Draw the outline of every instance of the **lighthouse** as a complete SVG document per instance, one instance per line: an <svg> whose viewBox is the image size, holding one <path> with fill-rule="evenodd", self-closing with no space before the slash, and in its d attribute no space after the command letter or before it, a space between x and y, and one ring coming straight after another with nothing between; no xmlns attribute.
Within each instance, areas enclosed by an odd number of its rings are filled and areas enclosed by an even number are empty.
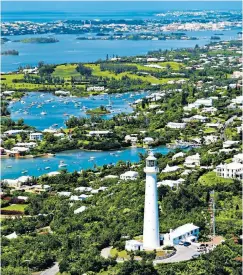
<svg viewBox="0 0 243 275"><path fill-rule="evenodd" d="M148 157L146 159L146 167L143 169L146 174L145 199L144 215L143 238L143 249L148 250L152 250L156 249L160 247L159 226L158 204L157 195L157 175L158 171L157 163L157 159L154 157L153 152L150 152Z"/></svg>

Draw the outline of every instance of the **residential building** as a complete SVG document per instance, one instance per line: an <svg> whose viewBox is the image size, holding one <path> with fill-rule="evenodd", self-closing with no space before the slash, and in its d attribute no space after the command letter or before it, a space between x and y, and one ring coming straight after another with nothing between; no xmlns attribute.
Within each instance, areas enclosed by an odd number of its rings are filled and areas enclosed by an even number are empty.
<svg viewBox="0 0 243 275"><path fill-rule="evenodd" d="M180 157L184 157L185 153L181 152L180 152L176 154L172 157L172 160L175 160Z"/></svg>
<svg viewBox="0 0 243 275"><path fill-rule="evenodd" d="M175 172L176 171L180 169L182 169L178 166L169 166L169 164L166 165L168 166L164 167L166 168L161 171L164 173Z"/></svg>
<svg viewBox="0 0 243 275"><path fill-rule="evenodd" d="M90 131L89 134L89 136L106 136L111 134L114 132L108 131Z"/></svg>
<svg viewBox="0 0 243 275"><path fill-rule="evenodd" d="M89 87L88 86L87 91L104 91L105 89L105 87L103 86L91 86L93 87Z"/></svg>
<svg viewBox="0 0 243 275"><path fill-rule="evenodd" d="M233 146L239 143L239 141L226 140L228 141L223 142L223 148L228 148L235 147Z"/></svg>
<svg viewBox="0 0 243 275"><path fill-rule="evenodd" d="M174 122L170 122L166 125L168 128L177 129L184 129L186 127L186 123L178 123Z"/></svg>
<svg viewBox="0 0 243 275"><path fill-rule="evenodd" d="M240 154L234 155L233 160L233 162L242 163L243 165L243 153L238 153Z"/></svg>
<svg viewBox="0 0 243 275"><path fill-rule="evenodd" d="M189 242L197 241L199 234L199 227L195 225L192 223L187 223L189 224L185 224L175 229L174 230L170 229L170 232L163 235L163 242L164 246L172 246L177 245L182 241L191 241Z"/></svg>
<svg viewBox="0 0 243 275"><path fill-rule="evenodd" d="M200 166L200 156L197 152L197 154L186 157L184 164L185 166L190 167Z"/></svg>
<svg viewBox="0 0 243 275"><path fill-rule="evenodd" d="M242 180L243 178L243 164L241 163L235 162L231 162L233 163L225 164L221 164L216 167L216 171L217 175L218 176L226 178L236 178Z"/></svg>
<svg viewBox="0 0 243 275"><path fill-rule="evenodd" d="M128 251L134 251L143 250L143 243L141 241L133 240L127 240L125 244L125 249Z"/></svg>
<svg viewBox="0 0 243 275"><path fill-rule="evenodd" d="M43 134L38 132L39 133L30 133L29 139L31 140L35 140L40 141L43 139Z"/></svg>
<svg viewBox="0 0 243 275"><path fill-rule="evenodd" d="M138 177L138 172L134 171L128 171L120 175L120 179L123 180L136 180Z"/></svg>

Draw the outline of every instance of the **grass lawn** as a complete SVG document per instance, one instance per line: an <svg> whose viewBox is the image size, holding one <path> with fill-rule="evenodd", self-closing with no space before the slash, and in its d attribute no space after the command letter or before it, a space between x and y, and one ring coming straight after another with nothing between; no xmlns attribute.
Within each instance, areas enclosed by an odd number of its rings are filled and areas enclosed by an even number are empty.
<svg viewBox="0 0 243 275"><path fill-rule="evenodd" d="M58 65L55 69L55 70L52 74L52 76L57 76L62 78L69 79L71 78L71 76L75 77L80 76L80 72L79 74L76 70L77 64L68 64L66 65Z"/></svg>
<svg viewBox="0 0 243 275"><path fill-rule="evenodd" d="M229 185L233 183L233 179L228 179L220 177L215 174L217 173L212 171L203 175L199 178L198 182L203 185L210 186L225 185Z"/></svg>
<svg viewBox="0 0 243 275"><path fill-rule="evenodd" d="M63 88L69 89L71 88L71 84L69 83L66 85L54 85L42 84L22 83L13 83L13 79L23 79L24 75L22 74L12 74L10 75L1 75L1 79L2 88L6 87L4 88L11 90L21 90L25 91L26 90L30 91L43 90L52 90L65 89Z"/></svg>
<svg viewBox="0 0 243 275"><path fill-rule="evenodd" d="M128 259L129 257L126 251L125 250L119 251L115 248L112 248L110 252L111 256L113 257L117 255L119 256L117 257L124 258Z"/></svg>
<svg viewBox="0 0 243 275"><path fill-rule="evenodd" d="M205 134L208 134L217 132L217 129L211 128L206 128L204 131Z"/></svg>
<svg viewBox="0 0 243 275"><path fill-rule="evenodd" d="M27 204L13 204L11 205L0 209L5 210L12 210L24 212L24 211L27 206Z"/></svg>
<svg viewBox="0 0 243 275"><path fill-rule="evenodd" d="M159 79L150 75L139 76L139 75L127 72L119 73L121 74L116 74L112 72L108 71L101 71L100 69L100 65L92 64L87 64L84 66L91 68L92 70L92 75L100 77L114 78L117 80L121 79L123 76L127 76L131 78L132 79L139 79L143 81L144 82L148 82L154 84L162 84L166 83L171 80L177 80L180 78L165 78ZM135 63L134 65L136 65ZM146 68L145 66L144 68Z"/></svg>

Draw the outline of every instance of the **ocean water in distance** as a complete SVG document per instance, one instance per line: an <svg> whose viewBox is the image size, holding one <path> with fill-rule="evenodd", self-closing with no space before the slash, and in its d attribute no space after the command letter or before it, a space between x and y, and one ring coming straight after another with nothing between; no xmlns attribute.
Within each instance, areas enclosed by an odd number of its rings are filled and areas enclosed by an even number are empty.
<svg viewBox="0 0 243 275"><path fill-rule="evenodd" d="M149 51L161 49L164 50L168 49L187 48L195 47L196 44L202 46L210 42L210 37L216 33L215 31L193 31L191 32L184 32L189 36L195 36L199 38L198 40L144 40L140 41L122 40L77 40L78 35L69 34L59 35L52 35L60 41L56 43L38 44L15 42L8 42L2 45L2 51L11 50L15 50L19 51L19 56L6 55L2 56L1 72L8 72L17 70L20 65L24 66L28 65L32 66L36 66L40 60L48 64L76 63L79 62L94 62L100 59L105 60L107 53L111 58L112 55L125 56L145 55ZM235 39L240 29L235 29L221 32L224 34L221 38L223 40ZM14 40L20 40L26 38L51 36L46 34L44 35L30 35L8 36L9 39Z"/></svg>
<svg viewBox="0 0 243 275"><path fill-rule="evenodd" d="M70 1L17 1L13 2L11 1L2 1L2 21L29 21L42 22L62 20L93 19L136 19L155 18L155 14L166 11L181 10L179 11L192 10L241 10L241 1L187 1L186 4L182 1L127 1Z"/></svg>

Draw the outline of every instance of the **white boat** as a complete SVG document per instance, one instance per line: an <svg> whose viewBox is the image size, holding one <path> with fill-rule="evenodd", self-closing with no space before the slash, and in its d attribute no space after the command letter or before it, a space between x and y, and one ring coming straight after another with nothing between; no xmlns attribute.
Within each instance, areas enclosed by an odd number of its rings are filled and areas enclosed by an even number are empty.
<svg viewBox="0 0 243 275"><path fill-rule="evenodd" d="M89 161L92 161L96 158L91 156L89 159Z"/></svg>
<svg viewBox="0 0 243 275"><path fill-rule="evenodd" d="M22 174L24 174L28 173L28 170L24 170L23 172L22 170Z"/></svg>
<svg viewBox="0 0 243 275"><path fill-rule="evenodd" d="M44 112L39 113L42 115L46 115L47 113L43 111Z"/></svg>
<svg viewBox="0 0 243 275"><path fill-rule="evenodd" d="M63 162L65 161L60 161L60 163L58 167L61 168L62 167L66 167L68 165Z"/></svg>
<svg viewBox="0 0 243 275"><path fill-rule="evenodd" d="M49 170L51 168L49 167L45 167L45 170Z"/></svg>
<svg viewBox="0 0 243 275"><path fill-rule="evenodd" d="M11 167L13 166L10 165L6 166L6 168L13 168Z"/></svg>

